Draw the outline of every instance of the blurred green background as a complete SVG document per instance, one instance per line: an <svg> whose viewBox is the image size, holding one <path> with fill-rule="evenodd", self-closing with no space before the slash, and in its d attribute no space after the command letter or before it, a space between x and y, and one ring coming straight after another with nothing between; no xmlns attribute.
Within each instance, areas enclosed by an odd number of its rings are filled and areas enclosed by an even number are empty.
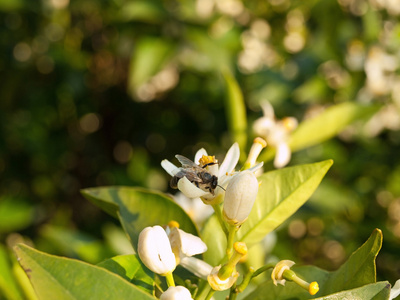
<svg viewBox="0 0 400 300"><path fill-rule="evenodd" d="M233 72L243 92L249 126L262 115L259 102L265 98L273 104L277 117L294 116L300 121L317 114L328 106L344 102L373 103L382 105L382 109L370 119L354 123L332 140L293 154L290 165L333 159L335 163L311 200L293 217L277 230L278 241L271 254L334 271L351 253L362 244L376 227L383 230L384 244L377 261L378 279L393 282L400 277L400 27L400 2L379 0L326 0L322 1L256 0L188 0L184 1L70 0L0 0L0 189L0 244L11 245L23 238L43 251L82 259L94 263L112 255L131 251L115 221L86 200L78 192L82 188L106 185L141 186L170 192L167 175L160 166L161 159L172 159L177 152L192 158L197 149L204 147L211 153L222 156L232 143L228 130L225 104L226 90L221 71L228 69ZM248 141L255 137L249 130ZM273 168L269 162L265 170Z"/></svg>

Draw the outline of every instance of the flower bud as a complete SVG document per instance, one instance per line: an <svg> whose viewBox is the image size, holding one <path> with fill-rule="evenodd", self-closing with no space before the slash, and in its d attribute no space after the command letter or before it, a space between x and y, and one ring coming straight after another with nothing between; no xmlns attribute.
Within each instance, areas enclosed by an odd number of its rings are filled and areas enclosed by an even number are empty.
<svg viewBox="0 0 400 300"><path fill-rule="evenodd" d="M190 291L186 288L182 286L174 286L176 287L171 286L161 295L160 300L193 300L193 298L191 296Z"/></svg>
<svg viewBox="0 0 400 300"><path fill-rule="evenodd" d="M226 189L224 205L223 206L223 211L225 220L231 225L240 225L244 223L250 213L256 198L258 190L258 182L255 175L251 172L246 170L241 172L235 176L229 183Z"/></svg>
<svg viewBox="0 0 400 300"><path fill-rule="evenodd" d="M147 227L141 232L139 236L138 249L138 253L141 260L150 270L158 274L165 276L175 270L176 264L174 253L172 251L168 237L166 233L162 227L158 226L153 227Z"/></svg>

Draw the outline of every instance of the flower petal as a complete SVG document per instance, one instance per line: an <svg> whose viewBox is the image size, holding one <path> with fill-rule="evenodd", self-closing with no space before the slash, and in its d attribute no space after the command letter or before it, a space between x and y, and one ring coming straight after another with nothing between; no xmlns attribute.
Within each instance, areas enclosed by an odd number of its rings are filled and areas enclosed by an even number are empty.
<svg viewBox="0 0 400 300"><path fill-rule="evenodd" d="M178 188L183 194L189 198L198 198L206 195L210 193L208 192L206 192L198 188L185 177L184 177L178 181Z"/></svg>
<svg viewBox="0 0 400 300"><path fill-rule="evenodd" d="M390 293L389 300L390 300L394 299L400 295L400 278L399 281L398 279L392 288Z"/></svg>
<svg viewBox="0 0 400 300"><path fill-rule="evenodd" d="M200 159L203 155L208 156L207 151L203 148L202 148L198 150L195 155L194 160L195 163L198 164Z"/></svg>
<svg viewBox="0 0 400 300"><path fill-rule="evenodd" d="M174 176L179 172L180 168L177 167L172 163L166 159L164 159L163 161L162 159L161 165L163 168L169 175Z"/></svg>
<svg viewBox="0 0 400 300"><path fill-rule="evenodd" d="M179 257L186 256L191 256L203 253L207 251L207 247L205 243L198 237L189 233L187 233L180 229L174 227L171 231L168 237L170 241L171 246L174 252L176 248L179 252Z"/></svg>
<svg viewBox="0 0 400 300"><path fill-rule="evenodd" d="M211 271L212 271L213 267L204 261L196 258L194 257L185 257L181 259L180 264L183 267L198 277L202 279L207 280L207 276L210 275Z"/></svg>
<svg viewBox="0 0 400 300"><path fill-rule="evenodd" d="M191 297L190 291L186 288L182 286L171 286L161 295L160 300L193 300L192 295Z"/></svg>
<svg viewBox="0 0 400 300"><path fill-rule="evenodd" d="M219 171L219 176L217 177L221 177L222 175L226 175L227 173L231 173L234 169L239 161L240 151L238 143L234 143L228 151L224 159L224 160L220 166Z"/></svg>
<svg viewBox="0 0 400 300"><path fill-rule="evenodd" d="M271 105L269 101L265 100L261 101L260 105L263 111L264 117L272 119L274 119L274 109L272 105Z"/></svg>
<svg viewBox="0 0 400 300"><path fill-rule="evenodd" d="M291 151L287 143L281 143L277 145L276 151L276 155L274 161L274 166L277 168L281 168L285 166L289 163L291 156Z"/></svg>

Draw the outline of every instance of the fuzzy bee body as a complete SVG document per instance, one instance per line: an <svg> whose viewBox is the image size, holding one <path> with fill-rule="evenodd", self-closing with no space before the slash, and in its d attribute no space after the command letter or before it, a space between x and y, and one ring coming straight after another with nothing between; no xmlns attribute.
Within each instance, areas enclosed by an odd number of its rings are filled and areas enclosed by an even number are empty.
<svg viewBox="0 0 400 300"><path fill-rule="evenodd" d="M199 166L189 159L181 155L176 155L176 157L182 165L178 172L171 178L170 183L171 188L177 189L178 181L184 177L185 177L199 188L203 190L208 191L213 195L215 189L218 185L218 177L208 172L205 168L212 163L207 164L202 167Z"/></svg>

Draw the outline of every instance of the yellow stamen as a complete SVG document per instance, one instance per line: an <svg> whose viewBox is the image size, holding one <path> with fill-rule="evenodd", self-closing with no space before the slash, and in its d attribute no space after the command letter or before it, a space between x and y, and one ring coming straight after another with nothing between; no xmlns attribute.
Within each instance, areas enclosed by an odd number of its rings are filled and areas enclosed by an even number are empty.
<svg viewBox="0 0 400 300"><path fill-rule="evenodd" d="M204 155L199 159L199 163L201 167L205 166L209 164L213 164L217 163L217 159L216 161L215 156L208 156Z"/></svg>
<svg viewBox="0 0 400 300"><path fill-rule="evenodd" d="M172 228L171 229L175 227L178 228L180 227L179 223L176 221L172 220L168 223L168 227Z"/></svg>
<svg viewBox="0 0 400 300"><path fill-rule="evenodd" d="M294 130L297 126L298 124L296 119L292 117L286 117L281 120L281 121L287 131L290 132Z"/></svg>
<svg viewBox="0 0 400 300"><path fill-rule="evenodd" d="M257 143L260 144L264 149L267 145L267 142L263 139L260 137L256 137L253 142L253 143Z"/></svg>
<svg viewBox="0 0 400 300"><path fill-rule="evenodd" d="M315 295L319 290L319 286L317 282L313 282L311 283L310 283L309 287L309 291L310 295Z"/></svg>

